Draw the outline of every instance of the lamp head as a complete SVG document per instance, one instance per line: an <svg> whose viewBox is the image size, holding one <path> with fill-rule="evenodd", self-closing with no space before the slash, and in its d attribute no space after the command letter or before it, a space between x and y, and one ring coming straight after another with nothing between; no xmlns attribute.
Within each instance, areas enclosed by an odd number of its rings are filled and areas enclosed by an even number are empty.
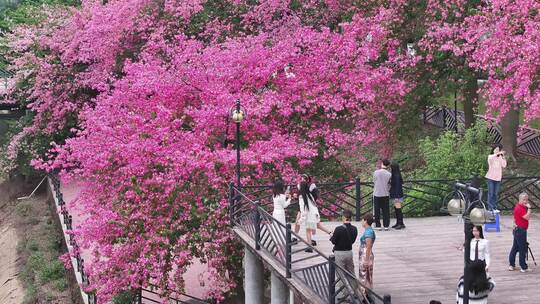
<svg viewBox="0 0 540 304"><path fill-rule="evenodd" d="M488 222L488 218L485 209L476 207L471 210L469 216L470 222L475 225L480 226Z"/></svg>
<svg viewBox="0 0 540 304"><path fill-rule="evenodd" d="M447 207L448 212L452 215L461 215L464 211L465 206L465 202L463 199L459 198L456 198L452 199L448 202Z"/></svg>
<svg viewBox="0 0 540 304"><path fill-rule="evenodd" d="M232 112L232 120L237 123L240 123L244 118L245 114L243 110L241 108L239 111L235 109Z"/></svg>

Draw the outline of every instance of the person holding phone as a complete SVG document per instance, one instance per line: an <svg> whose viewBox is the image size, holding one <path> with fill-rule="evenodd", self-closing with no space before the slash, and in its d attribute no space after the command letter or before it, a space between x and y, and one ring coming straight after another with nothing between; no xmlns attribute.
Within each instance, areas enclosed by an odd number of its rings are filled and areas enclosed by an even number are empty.
<svg viewBox="0 0 540 304"><path fill-rule="evenodd" d="M505 151L501 150L504 148L500 143L493 146L492 153L487 157L488 165L488 171L485 176L487 182L488 190L488 206L490 210L497 210L498 195L502 178L502 174L503 170L507 166L507 162L505 158Z"/></svg>
<svg viewBox="0 0 540 304"><path fill-rule="evenodd" d="M291 198L290 193L284 191L284 185L283 181L279 180L274 182L272 190L273 194L273 210L272 215L276 220L286 226L286 214L285 209L289 206L291 202Z"/></svg>

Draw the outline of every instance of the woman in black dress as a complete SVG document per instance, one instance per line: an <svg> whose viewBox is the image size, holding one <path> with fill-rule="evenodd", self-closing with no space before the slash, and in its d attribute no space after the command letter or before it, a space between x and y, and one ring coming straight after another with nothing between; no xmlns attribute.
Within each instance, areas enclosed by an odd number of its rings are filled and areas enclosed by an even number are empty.
<svg viewBox="0 0 540 304"><path fill-rule="evenodd" d="M390 192L390 200L394 202L394 206L396 218L396 224L391 228L397 229L401 229L405 228L403 221L402 205L403 201L403 181L399 166L397 162L392 162L391 167Z"/></svg>

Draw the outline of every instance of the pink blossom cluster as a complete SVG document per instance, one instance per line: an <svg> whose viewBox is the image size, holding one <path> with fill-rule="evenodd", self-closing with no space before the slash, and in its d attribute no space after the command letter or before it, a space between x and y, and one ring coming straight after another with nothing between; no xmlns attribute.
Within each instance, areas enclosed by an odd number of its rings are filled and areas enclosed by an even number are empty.
<svg viewBox="0 0 540 304"><path fill-rule="evenodd" d="M182 276L195 257L204 261L216 278L209 295L219 300L234 286L238 265L238 245L229 229L227 186L234 179L235 153L233 144L235 126L228 114L238 98L248 114L242 123L242 183L262 183L277 175L291 179L316 156L333 157L339 149L389 140L389 127L410 88L398 72L405 64L397 42L391 38L388 26L393 11L381 9L367 17L355 12L350 22L341 23L338 31L327 28L324 17L317 20L310 12L318 1L307 1L302 8L292 9L287 1L223 1L232 18L206 11L211 3L204 1L165 1L164 5L149 0L115 0L104 4L100 1L84 1L81 8L68 14L57 15L53 25L17 31L13 44L21 53L36 48L40 49L16 60L20 80L31 79L34 85L26 92L36 116L28 132L58 132L67 128L71 135L62 143L53 144L48 157L33 162L38 169L61 170L64 176L83 180L82 191L76 203L88 219L74 231L82 247L93 251L93 260L87 268L92 289L105 301L120 291L156 283L165 295L184 289ZM326 10L355 11L339 1L331 1ZM206 23L196 23L206 16ZM190 27L194 24L200 27L197 31Z"/></svg>
<svg viewBox="0 0 540 304"><path fill-rule="evenodd" d="M540 117L540 72L540 2L533 0L499 0L481 1L475 7L465 0L452 0L443 2L437 1L430 1L430 11L434 20L428 32L427 46L438 50L451 52L465 61L468 66L487 77L487 82L481 90L487 101L487 109L494 115L500 118L511 108L523 110L526 121Z"/></svg>

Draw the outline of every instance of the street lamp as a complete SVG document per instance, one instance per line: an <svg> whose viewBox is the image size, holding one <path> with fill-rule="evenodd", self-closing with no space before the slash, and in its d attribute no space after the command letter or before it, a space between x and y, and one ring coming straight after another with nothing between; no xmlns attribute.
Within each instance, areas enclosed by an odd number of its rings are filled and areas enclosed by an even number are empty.
<svg viewBox="0 0 540 304"><path fill-rule="evenodd" d="M241 185L240 178L241 178L240 171L240 122L244 119L246 115L246 111L242 108L240 103L240 99L237 99L235 105L229 110L229 114L234 122L236 123L236 146L237 154L236 167L237 187L239 189Z"/></svg>
<svg viewBox="0 0 540 304"><path fill-rule="evenodd" d="M470 257L470 245L472 237L472 231L473 225L482 225L493 221L492 217L482 201L482 190L463 183L456 182L454 186L454 191L449 194L453 197L441 210L452 215L461 215L463 219L464 225L465 242L464 245L464 273L463 304L469 304L469 293L470 279L467 274L467 266L469 265ZM471 201L477 196L477 200ZM445 202L448 196L442 201Z"/></svg>

